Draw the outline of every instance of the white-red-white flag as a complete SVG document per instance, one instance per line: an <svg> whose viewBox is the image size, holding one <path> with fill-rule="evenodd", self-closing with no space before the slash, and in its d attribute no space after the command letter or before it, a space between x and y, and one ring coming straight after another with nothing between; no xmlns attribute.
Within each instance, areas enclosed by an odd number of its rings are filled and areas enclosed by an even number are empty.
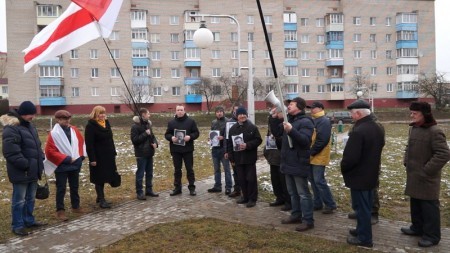
<svg viewBox="0 0 450 253"><path fill-rule="evenodd" d="M25 53L24 60L24 72L26 72L34 65L65 53L101 36L107 38L111 33L121 7L123 0L72 0L72 2L64 13L35 36L29 46L22 51Z"/></svg>

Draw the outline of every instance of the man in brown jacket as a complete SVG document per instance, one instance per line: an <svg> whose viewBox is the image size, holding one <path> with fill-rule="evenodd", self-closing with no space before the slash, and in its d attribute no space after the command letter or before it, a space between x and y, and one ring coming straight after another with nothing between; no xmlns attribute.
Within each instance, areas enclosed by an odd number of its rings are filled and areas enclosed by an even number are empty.
<svg viewBox="0 0 450 253"><path fill-rule="evenodd" d="M407 177L405 193L410 197L410 205L412 226L400 228L403 234L414 236L422 236L418 243L419 247L429 247L438 244L441 238L439 201L441 174L442 169L450 159L450 153L445 134L438 126L431 112L431 107L427 102L411 102L410 109L410 113L411 119L409 137L404 158L404 164L406 168Z"/></svg>

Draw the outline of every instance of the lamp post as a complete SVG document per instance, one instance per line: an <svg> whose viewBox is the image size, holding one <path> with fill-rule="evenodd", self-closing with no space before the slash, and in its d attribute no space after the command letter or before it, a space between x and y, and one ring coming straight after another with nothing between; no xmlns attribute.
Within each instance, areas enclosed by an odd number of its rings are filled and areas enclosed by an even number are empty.
<svg viewBox="0 0 450 253"><path fill-rule="evenodd" d="M371 111L373 114L374 110L374 100L373 95L369 89L366 88L366 90L368 90L369 94L369 101L371 104ZM361 90L358 90L356 93L357 99L361 99L361 98L364 94L365 93Z"/></svg>
<svg viewBox="0 0 450 253"><path fill-rule="evenodd" d="M234 21L237 25L237 35L238 57L238 76L241 76L241 69L248 69L247 101L248 105L247 104L248 117L251 122L255 123L254 95L253 80L253 67L252 42L248 42L248 49L241 49L240 38L240 25L238 21L235 17L228 15L202 14L194 14L190 17L201 17L201 23L199 29L194 32L193 39L195 44L199 47L204 49L209 47L213 42L213 35L211 31L206 27L204 19L206 17L211 17L228 18ZM248 67L241 66L241 59L240 54L243 52L247 52L248 56Z"/></svg>

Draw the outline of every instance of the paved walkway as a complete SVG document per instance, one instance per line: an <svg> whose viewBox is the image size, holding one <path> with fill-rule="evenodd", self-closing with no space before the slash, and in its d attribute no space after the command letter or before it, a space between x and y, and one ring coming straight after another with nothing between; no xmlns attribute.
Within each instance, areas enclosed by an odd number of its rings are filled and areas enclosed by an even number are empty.
<svg viewBox="0 0 450 253"><path fill-rule="evenodd" d="M15 237L4 244L0 244L0 252L91 252L97 248L111 244L129 235L146 229L158 223L172 222L188 218L195 218L210 217L237 223L242 223L292 232L296 225L283 225L279 223L281 219L288 216L288 212L282 212L279 208L269 207L268 203L260 202L253 208L235 204L234 200L222 194L208 193L207 189L213 185L213 177L196 183L198 196L193 197L189 196L186 186L182 195L170 197L169 191L161 192L160 198L152 198L145 201L132 200L119 205L114 205L113 209L86 214L77 219L47 227L26 237ZM374 249L386 252L414 252L425 251L417 246L418 238L402 235L399 228L407 225L407 223L381 219L379 223L373 227L374 241ZM319 212L315 212L315 228L304 233L309 235L323 238L334 241L345 242L350 228L355 227L355 222L346 218L346 213L337 212L330 215L324 215ZM450 229L446 228L441 230L443 237L439 245L428 249L431 252L450 252ZM265 160L259 160L257 166L259 172L267 172L269 168Z"/></svg>

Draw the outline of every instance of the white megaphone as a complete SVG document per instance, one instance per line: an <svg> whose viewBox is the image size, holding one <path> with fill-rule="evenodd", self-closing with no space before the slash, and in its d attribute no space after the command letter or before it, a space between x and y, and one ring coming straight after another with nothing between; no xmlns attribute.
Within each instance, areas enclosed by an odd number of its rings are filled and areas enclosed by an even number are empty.
<svg viewBox="0 0 450 253"><path fill-rule="evenodd" d="M271 103L274 107L277 107L281 109L282 104L281 103L277 97L275 95L273 90L271 90L267 95L264 100L267 102Z"/></svg>

